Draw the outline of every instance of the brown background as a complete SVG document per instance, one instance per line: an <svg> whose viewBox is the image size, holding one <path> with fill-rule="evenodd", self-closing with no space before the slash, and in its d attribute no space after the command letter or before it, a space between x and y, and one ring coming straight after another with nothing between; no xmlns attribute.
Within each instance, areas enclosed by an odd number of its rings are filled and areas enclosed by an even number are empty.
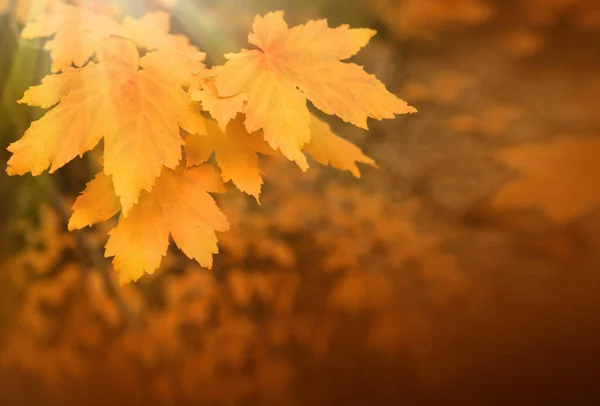
<svg viewBox="0 0 600 406"><path fill-rule="evenodd" d="M175 31L184 32L218 64L224 52L234 52L244 45L254 15L282 8L290 25L325 16L332 26L344 23L375 28L380 33L355 60L419 110L417 115L380 123L371 121L369 134L331 119L337 132L361 146L380 165L378 170L364 167L362 180L316 165L305 175L289 163L264 160L267 183L261 205L233 190L220 200L233 224L232 231L221 236L222 251L212 272L200 269L172 248L160 272L121 289L115 286L108 260L101 258L108 226L73 234L65 232L70 203L93 173L88 159L78 160L52 176L12 178L0 174L0 405L184 404L411 405L577 405L598 404L600 368L600 143L599 132L600 2L578 0L487 1L483 0L215 1L183 1L173 9ZM17 44L7 18L1 16L0 85L3 97L0 131L2 148L21 136L27 122L41 113L13 105L21 92L44 75L48 58L33 43ZM134 15L143 12L141 2L129 2Z"/></svg>

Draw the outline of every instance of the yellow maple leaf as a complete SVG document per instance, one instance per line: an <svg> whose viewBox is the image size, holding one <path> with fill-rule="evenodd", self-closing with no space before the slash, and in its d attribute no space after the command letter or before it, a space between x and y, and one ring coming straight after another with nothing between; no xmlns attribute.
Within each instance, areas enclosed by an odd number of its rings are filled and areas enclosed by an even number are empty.
<svg viewBox="0 0 600 406"><path fill-rule="evenodd" d="M145 55L140 61L140 66L146 69L155 69L171 75L179 79L183 85L187 85L191 76L199 73L205 69L204 62L206 55L190 43L189 39L182 35L174 35L168 34L170 30L170 14L162 11L148 13L138 19L126 17L123 22L123 36L132 39L137 45L146 50L153 51Z"/></svg>
<svg viewBox="0 0 600 406"><path fill-rule="evenodd" d="M109 219L115 215L121 208L119 200L115 194L111 178L103 172L99 172L92 181L87 184L84 192L77 198L73 207L73 213L69 221L68 227L71 231L89 226Z"/></svg>
<svg viewBox="0 0 600 406"><path fill-rule="evenodd" d="M229 230L229 223L209 193L224 193L224 186L216 170L210 164L189 169L179 168L175 170L164 169L151 192L144 192L127 217L121 215L118 225L110 231L105 256L114 257L113 264L119 275L121 283L137 280L146 272L151 274L158 268L168 248L170 235L181 250L189 257L196 260L200 265L208 268L212 267L212 256L218 252L216 232L223 232ZM100 174L89 184L74 205L74 212L69 223L69 229L78 229L109 218L117 214L119 207L116 203L116 196L105 196L101 199L93 199L94 196L102 196L112 191L110 177Z"/></svg>
<svg viewBox="0 0 600 406"><path fill-rule="evenodd" d="M147 50L154 50L163 42L165 37L169 32L171 27L170 20L171 17L169 13L162 11L150 12L137 19L127 16L123 20L123 35L133 40L139 46Z"/></svg>
<svg viewBox="0 0 600 406"><path fill-rule="evenodd" d="M154 69L170 75L178 79L183 86L188 86L192 76L202 72L205 68L204 62L206 55L191 44L185 36L177 35L168 35L160 45L154 51L147 54L140 60L140 66L146 69Z"/></svg>
<svg viewBox="0 0 600 406"><path fill-rule="evenodd" d="M241 94L231 97L225 98L219 96L216 86L214 82L214 77L200 77L196 76L192 81L189 91L191 100L201 102L203 110L209 112L212 117L216 120L222 130L225 131L227 124L243 111L244 105L247 99L246 94Z"/></svg>
<svg viewBox="0 0 600 406"><path fill-rule="evenodd" d="M248 95L245 126L250 133L262 128L266 139L273 149L279 149L289 159L294 161L305 171L309 165L301 151L303 146L310 141L310 116L306 103L308 98L319 109L330 115L336 115L345 121L366 129L368 117L377 119L392 118L397 114L417 112L405 102L387 91L384 85L358 65L341 61L350 58L369 42L375 31L368 29L351 29L346 25L333 29L328 27L326 20L310 21L306 24L289 29L283 18L283 12L274 12L255 19L252 33L247 37L250 43L257 46L260 50L243 50L239 53L226 55L228 62L223 66L216 68L216 86L221 97L231 97L244 93Z"/></svg>
<svg viewBox="0 0 600 406"><path fill-rule="evenodd" d="M498 158L504 164L520 172L520 177L502 187L492 201L492 207L502 210L510 210L528 208L539 208L554 222L564 224L579 218L600 204L600 190L597 186L594 174L600 172L600 163L598 159L600 152L600 142L599 138L581 139L562 137L548 144L518 146L501 151Z"/></svg>
<svg viewBox="0 0 600 406"><path fill-rule="evenodd" d="M325 122L313 115L311 118L311 141L305 146L304 151L310 154L312 158L322 165L330 165L335 168L351 172L354 176L359 178L361 175L356 163L358 162L367 164L376 167L375 162L363 153L361 149L349 141L338 136L332 132L329 125Z"/></svg>
<svg viewBox="0 0 600 406"><path fill-rule="evenodd" d="M125 216L137 201L141 189L150 190L163 167L176 168L181 158L183 141L179 133L180 126L190 133L201 133L205 131L204 120L178 83L170 76L152 69L138 70L138 52L133 43L127 39L110 38L100 52L100 63L92 64L80 69L69 68L59 75L50 75L43 80L41 85L33 87L25 93L22 103L47 108L55 105L46 115L31 125L22 139L12 144L8 148L13 154L8 163L7 172L12 175L30 172L34 175L38 175L49 167L52 172L93 148L104 138L104 172L111 176Z"/></svg>
<svg viewBox="0 0 600 406"><path fill-rule="evenodd" d="M20 36L25 39L43 38L54 36L52 40L46 42L45 49L50 51L52 62L52 71L57 72L65 69L73 65L80 67L86 64L97 51L103 40L114 34L118 34L121 30L119 25L110 15L96 12L87 8L69 5L58 2L54 2L42 12L37 14L25 27Z"/></svg>
<svg viewBox="0 0 600 406"><path fill-rule="evenodd" d="M187 137L185 145L187 166L193 166L205 163L214 152L216 160L221 170L223 179L226 183L231 179L238 189L253 196L258 200L263 182L259 166L257 153L269 154L270 150L261 133L248 134L240 118L229 123L225 131L221 130L217 124L211 121L207 122L207 135L199 136L191 135Z"/></svg>

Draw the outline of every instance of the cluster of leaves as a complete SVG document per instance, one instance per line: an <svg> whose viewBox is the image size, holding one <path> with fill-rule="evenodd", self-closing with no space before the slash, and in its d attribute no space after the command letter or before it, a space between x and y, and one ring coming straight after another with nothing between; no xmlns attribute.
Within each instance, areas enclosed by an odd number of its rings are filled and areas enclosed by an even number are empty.
<svg viewBox="0 0 600 406"><path fill-rule="evenodd" d="M145 393L167 404L183 398L205 403L234 404L251 399L279 405L290 399L296 375L303 372L298 366L297 355L322 361L331 355L338 340L393 358L400 349L418 357L427 350L432 322L421 307L424 293L430 306L442 307L462 292L464 281L453 256L443 251L436 236L424 234L415 227L413 217L417 202L397 202L379 193L368 193L355 186L344 186L333 183L319 185L323 177L318 169L305 176L284 159L273 157L264 161L269 186L263 195L264 206L257 206L239 193L222 200L223 209L235 227L221 238L223 254L216 274L190 265L175 251L170 251L163 263L168 272L156 274L111 293L101 271L82 262L73 254L80 250L72 234L66 233L56 215L46 208L40 214L41 226L36 230L27 225L27 249L4 264L4 286L12 286L13 309L0 352L0 371L19 371L41 380L49 391L65 386L65 382L90 382L108 371L119 371L117 393ZM94 249L101 247L105 230L97 229L87 234ZM342 328L364 318L368 323L350 338ZM415 293L415 287L406 276L413 273L425 289ZM293 191L297 197L291 204L282 198Z"/></svg>
<svg viewBox="0 0 600 406"><path fill-rule="evenodd" d="M270 190L264 199L270 210L252 209L244 199L226 199L224 210L235 226L221 240L230 267L244 267L249 258L274 265L281 270L293 269L302 276L302 281L311 278L309 268L331 284L322 297L311 296L311 300L316 308L329 310L323 311L321 341L327 343L331 341L334 327L332 315L369 316L372 322L364 331L366 344L370 349L392 356L401 347L416 351L426 346L428 321L415 297L424 295L433 306L442 306L461 294L467 283L455 258L443 250L437 237L422 232L414 225L414 215L421 205L418 200L396 202L384 194L364 191L354 186L328 182L321 186L320 193L314 194L315 184L323 180L318 171L313 171L312 177L301 177L286 169L283 160L272 159L266 162L271 174L286 174L283 178L273 175L269 177ZM411 280L407 275L418 281L423 290L416 296ZM293 193L296 197L293 202L282 203L282 197ZM316 262L306 259L320 257Z"/></svg>
<svg viewBox="0 0 600 406"><path fill-rule="evenodd" d="M12 313L0 335L0 373L16 373L38 380L45 390L57 396L66 383L89 379L95 371L119 370L120 385L127 393L142 393L147 389L148 395L168 404L176 397L228 404L253 396L272 398L284 396L284 390L293 377L290 365L280 357L269 353L271 343L250 316L250 296L231 286L243 276L232 272L225 283L220 283L210 273L192 266L165 277L160 282L163 306L150 297L151 284L130 285L111 292L101 271L72 256L79 249L72 235L63 232L61 222L51 209L44 207L39 216L41 223L38 227L24 224L18 227L27 235L26 249L3 264L3 288L8 288L9 307L1 310ZM260 288L265 304L282 317L290 314L298 285L296 275L288 274L252 278ZM101 233L91 233L93 249L100 245ZM246 373L250 363L256 366L254 373ZM168 256L172 266L177 260L174 256Z"/></svg>
<svg viewBox="0 0 600 406"><path fill-rule="evenodd" d="M227 231L230 225L209 193L224 192L223 180L258 199L263 183L257 155L281 155L307 170L307 152L315 161L360 175L356 163L375 164L357 147L334 134L326 123L308 111L307 99L321 111L367 130L367 118L383 119L417 111L386 90L384 85L356 64L343 62L364 47L375 33L371 29L329 28L324 19L289 28L280 11L257 17L247 41L259 48L226 55L227 63L208 69L204 63L205 56L184 36L170 34L169 13L155 11L136 19L126 16L122 20L114 9L52 1L23 28L22 38L49 38L44 48L50 51L53 73L26 92L20 103L50 109L40 120L33 122L22 139L9 146L8 174L53 172L103 142L102 168L75 203L69 229L78 229L107 220L120 213L118 225L112 230L105 250L124 284L158 268L172 236L179 249L204 267L212 267L212 255L218 252L216 233ZM214 153L217 168L207 163Z"/></svg>
<svg viewBox="0 0 600 406"><path fill-rule="evenodd" d="M554 341L530 339L553 329L557 313L570 325L578 314L593 314L595 307L579 306L597 280L580 278L586 271L595 276L599 193L590 174L598 171L599 141L578 131L594 135L597 77L579 71L588 58L535 58L541 50L506 41L505 20L533 30L563 8L562 22L575 17L584 2L576 0L494 3L496 20L486 26L485 42L476 35L436 36L436 44L446 52L417 52L403 94L433 114L411 122L409 137L396 137L394 129L404 131L402 122L364 147L388 166L383 177L365 173L369 189L381 189L380 193L351 185L348 178L326 181L334 172L315 168L303 174L269 146L260 161L265 180L258 205L239 192L215 198L233 227L218 238L221 251L213 274L190 264L174 249L161 262L169 272L155 274L118 290L127 310L122 313L99 273L72 256L78 234L65 234L51 212L42 212L43 226L39 232L26 231L29 249L3 264L0 287L0 374L10 378L24 371L44 381L51 395L73 382L87 397L100 387L110 403L122 396L142 396L123 403L169 404L178 403L251 404L283 404L290 398L301 404L329 404L364 388L371 398L389 389L404 399L415 383L439 393L458 383L478 381L482 365L504 365L503 355L517 346L524 355L555 349ZM420 17L410 28L417 37L423 28L441 30L444 15L452 24L475 23L467 8L455 17L444 1L388 2L387 16L404 3L414 5L404 16ZM206 147L197 138L185 151L186 158L204 162L208 150L223 154L216 143ZM86 235L100 251L112 222L105 222ZM523 80L520 59L529 48L529 71L537 80ZM544 43L556 43L555 56L564 52L566 46L546 35ZM461 5L492 4L473 0L456 0L447 4ZM205 91L203 84L189 82L188 93ZM385 69L385 59L374 58L377 46L365 51ZM483 399L497 386L483 381ZM536 9L529 14L512 12L514 6ZM565 71L567 63L577 67L576 79ZM418 202L397 197L412 190ZM78 403L71 390L63 399ZM228 125L243 126L243 115ZM556 283L557 289L548 294L547 283ZM462 305L471 307L464 313L454 311ZM489 219L481 213L490 202ZM471 400L478 394L472 391L465 395ZM378 359L372 348L386 355ZM547 143L527 144L536 138ZM224 8L238 2L220 2ZM570 288L574 282L587 288ZM384 49L395 49L391 40Z"/></svg>

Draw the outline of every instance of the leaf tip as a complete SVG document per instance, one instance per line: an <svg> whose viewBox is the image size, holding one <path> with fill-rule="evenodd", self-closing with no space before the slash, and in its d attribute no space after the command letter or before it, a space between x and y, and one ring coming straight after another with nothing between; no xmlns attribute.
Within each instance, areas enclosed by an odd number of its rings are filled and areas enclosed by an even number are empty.
<svg viewBox="0 0 600 406"><path fill-rule="evenodd" d="M67 227L70 232L83 228L74 218L74 216L71 216L71 217L69 220Z"/></svg>

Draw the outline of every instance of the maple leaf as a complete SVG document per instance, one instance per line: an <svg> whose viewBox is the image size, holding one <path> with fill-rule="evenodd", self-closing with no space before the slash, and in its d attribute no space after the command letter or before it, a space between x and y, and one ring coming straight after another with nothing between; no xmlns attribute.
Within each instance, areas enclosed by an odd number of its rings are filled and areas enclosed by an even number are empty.
<svg viewBox="0 0 600 406"><path fill-rule="evenodd" d="M119 24L109 15L95 12L87 8L69 5L59 2L54 2L45 10L34 17L25 27L20 36L25 39L43 38L54 36L52 40L46 42L45 49L50 51L52 62L52 72L57 72L65 69L73 65L80 67L86 64L94 54L96 54L103 40L114 34L118 34L120 30Z"/></svg>
<svg viewBox="0 0 600 406"><path fill-rule="evenodd" d="M305 146L304 151L308 153L319 163L325 165L330 165L335 168L351 172L358 179L361 175L356 163L358 162L367 164L376 167L375 162L363 153L361 149L349 141L338 136L332 132L329 125L325 122L313 115L311 118L311 141Z"/></svg>
<svg viewBox="0 0 600 406"><path fill-rule="evenodd" d="M61 75L51 75L44 78L41 85L31 87L20 102L46 108L54 106L46 115L31 125L22 139L12 144L8 148L13 154L8 163L7 172L11 175L30 172L36 176L48 168L53 172L76 157L92 149L104 137L104 172L112 177L116 193L119 197L125 216L137 201L141 189L150 190L162 167L176 168L181 158L183 141L179 133L180 126L190 133L201 133L205 131L204 120L181 87L172 77L152 69L138 70L138 51L130 40L111 37L99 52L100 64L93 63L81 69L68 68Z"/></svg>
<svg viewBox="0 0 600 406"><path fill-rule="evenodd" d="M600 139L592 139L560 138L547 145L528 145L511 148L501 151L498 158L502 163L520 172L522 176L501 188L491 203L494 208L504 210L527 208L540 208L550 220L562 224L575 220L600 204L600 193L594 177L589 174L599 173L600 167L598 156L600 149Z"/></svg>
<svg viewBox="0 0 600 406"><path fill-rule="evenodd" d="M212 117L216 120L222 130L225 131L227 124L243 111L244 104L247 100L246 94L241 94L228 98L220 97L214 82L214 76L202 77L197 76L192 79L189 91L191 100L201 102L203 110L209 112Z"/></svg>
<svg viewBox="0 0 600 406"><path fill-rule="evenodd" d="M76 200L73 206L73 213L69 221L68 227L70 231L83 228L109 219L115 215L121 208L118 197L115 195L112 180L103 172L99 172L93 180L86 185L86 189Z"/></svg>
<svg viewBox="0 0 600 406"><path fill-rule="evenodd" d="M244 93L248 96L245 125L248 131L253 132L262 128L266 139L273 149L278 149L289 159L294 161L305 171L309 165L301 151L303 146L310 141L310 116L306 104L307 98L319 109L328 114L338 116L345 121L366 129L368 117L377 119L392 118L397 114L417 112L405 102L387 91L384 85L358 65L341 61L350 58L369 42L375 31L368 29L350 29L346 24L334 29L328 27L326 20L310 21L306 24L289 29L283 18L283 12L274 12L255 19L252 33L247 37L250 43L257 46L260 50L243 50L239 53L226 55L228 62L223 66L216 68L216 86L221 97L231 97Z"/></svg>
<svg viewBox="0 0 600 406"><path fill-rule="evenodd" d="M183 85L187 85L191 76L199 73L205 69L204 62L206 55L190 43L189 39L182 35L170 35L170 14L162 11L148 13L138 19L126 17L123 22L123 36L131 39L140 47L146 50L153 51L145 55L140 61L140 66L146 69L155 69L171 75L179 79Z"/></svg>
<svg viewBox="0 0 600 406"><path fill-rule="evenodd" d="M186 138L185 148L187 166L193 166L205 163L214 152L216 160L221 170L222 176L225 182L232 180L238 189L253 196L258 200L263 182L259 166L257 153L268 154L272 151L266 143L261 133L248 134L240 118L229 123L225 131L221 130L217 124L211 121L207 122L207 135L199 136L191 135Z"/></svg>
<svg viewBox="0 0 600 406"><path fill-rule="evenodd" d="M153 69L170 75L178 79L182 86L188 86L191 78L205 69L204 61L206 56L203 52L199 51L195 46L191 45L189 41L185 36L177 35L168 35L155 51L147 53L140 61L140 66L146 69Z"/></svg>
<svg viewBox="0 0 600 406"><path fill-rule="evenodd" d="M150 12L137 19L126 16L123 20L123 35L128 38L132 39L139 46L147 50L153 50L163 43L171 28L170 21L171 17L169 13L161 11Z"/></svg>
<svg viewBox="0 0 600 406"><path fill-rule="evenodd" d="M189 169L179 168L175 170L164 169L151 192L143 192L139 202L131 211L127 217L121 216L117 226L109 232L110 237L106 246L105 256L114 257L113 264L115 269L120 275L121 283L137 280L145 273L153 273L160 265L161 259L166 254L171 234L176 244L189 258L194 259L202 266L212 268L212 255L218 252L216 232L223 232L229 230L229 223L209 193L224 193L224 187L217 171L210 164ZM77 199L69 225L69 229L79 229L114 216L120 210L115 196L110 196L112 190L110 177L100 174L88 184L85 191ZM94 199L95 196L105 196L101 199Z"/></svg>

